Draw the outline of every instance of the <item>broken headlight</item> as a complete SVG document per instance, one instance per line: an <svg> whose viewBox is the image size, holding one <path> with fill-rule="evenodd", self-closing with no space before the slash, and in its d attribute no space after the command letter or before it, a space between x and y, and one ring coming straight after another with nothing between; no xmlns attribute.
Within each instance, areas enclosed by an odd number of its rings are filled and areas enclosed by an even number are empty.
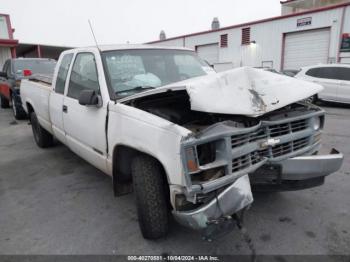
<svg viewBox="0 0 350 262"><path fill-rule="evenodd" d="M197 151L198 161L200 166L214 162L216 159L216 142L214 141L215 142L211 142L203 144L197 146Z"/></svg>
<svg viewBox="0 0 350 262"><path fill-rule="evenodd" d="M218 142L214 141L194 146L188 147L185 149L185 153L187 169L190 173L192 173L200 170L199 166L203 166L213 162L216 160L216 147Z"/></svg>

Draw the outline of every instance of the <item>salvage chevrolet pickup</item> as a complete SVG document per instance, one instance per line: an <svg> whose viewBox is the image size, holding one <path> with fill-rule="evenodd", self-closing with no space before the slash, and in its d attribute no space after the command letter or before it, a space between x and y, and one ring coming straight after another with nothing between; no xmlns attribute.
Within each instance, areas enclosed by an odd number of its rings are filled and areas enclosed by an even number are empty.
<svg viewBox="0 0 350 262"><path fill-rule="evenodd" d="M342 163L343 155L335 151L327 155L317 155L320 145L322 129L325 121L323 110L311 104L298 102L317 93L323 88L319 85L256 69L244 67L217 74L192 51L187 49L149 46L145 45L126 45L122 46L106 46L75 49L63 52L59 60L51 83L50 79L40 77L22 81L21 96L25 111L29 114L35 141L40 148L53 145L53 136L90 163L112 177L114 191L116 196L135 191L140 228L144 237L150 239L160 238L168 234L169 212L182 224L209 234L239 211L250 205L253 201L251 186L265 190L292 190L322 185L326 176L338 170Z"/></svg>

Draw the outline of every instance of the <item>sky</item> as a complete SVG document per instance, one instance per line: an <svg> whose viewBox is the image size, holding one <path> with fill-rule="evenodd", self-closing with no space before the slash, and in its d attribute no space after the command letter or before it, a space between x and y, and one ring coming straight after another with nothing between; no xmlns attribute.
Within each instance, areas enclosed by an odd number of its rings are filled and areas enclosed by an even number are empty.
<svg viewBox="0 0 350 262"><path fill-rule="evenodd" d="M5 13L10 15L12 26L15 30L14 37L23 43L31 43L55 45L75 47L93 45L94 41L88 23L89 18L91 22L98 42L98 44L104 44L143 43L151 41L158 40L160 31L164 30L168 38L189 33L209 30L214 16L218 17L222 27L280 15L280 0L163 0L29 0L0 0L0 13Z"/></svg>

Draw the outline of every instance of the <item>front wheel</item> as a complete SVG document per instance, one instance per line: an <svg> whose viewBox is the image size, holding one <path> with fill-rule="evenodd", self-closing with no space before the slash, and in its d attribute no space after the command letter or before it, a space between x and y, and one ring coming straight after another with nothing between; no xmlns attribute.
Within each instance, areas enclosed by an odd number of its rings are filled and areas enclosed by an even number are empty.
<svg viewBox="0 0 350 262"><path fill-rule="evenodd" d="M36 115L33 111L30 115L30 120L35 141L38 146L42 148L46 148L52 146L53 144L53 137L48 131L41 127L40 123L39 123Z"/></svg>
<svg viewBox="0 0 350 262"><path fill-rule="evenodd" d="M144 238L149 239L157 239L166 236L168 232L169 217L167 201L166 181L164 177L163 171L159 163L154 159L145 155L140 155L135 158L132 163L132 172L133 186L136 197L137 212L141 231Z"/></svg>

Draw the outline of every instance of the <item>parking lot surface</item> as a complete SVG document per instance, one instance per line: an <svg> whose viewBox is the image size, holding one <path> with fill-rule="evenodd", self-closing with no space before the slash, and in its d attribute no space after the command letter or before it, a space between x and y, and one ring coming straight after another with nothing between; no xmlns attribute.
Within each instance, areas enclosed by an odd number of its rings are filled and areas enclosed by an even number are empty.
<svg viewBox="0 0 350 262"><path fill-rule="evenodd" d="M147 254L151 255L168 254L174 255L183 254L207 254L216 255L239 254L251 254L237 229L221 238L210 243L203 241L198 233L182 227L173 222L168 237L155 241L149 241L142 238L138 225L133 194L117 198L113 196L111 179L74 154L66 147L60 144L48 149L40 149L35 145L32 135L31 127L26 120L14 121L11 110L0 109L0 254ZM345 154L344 163L340 171L328 177L324 186L293 192L254 194L255 201L245 217L245 224L252 239L258 254L350 254L350 108L337 105L326 105L325 109L327 113L325 131L323 137L323 152L334 147Z"/></svg>

